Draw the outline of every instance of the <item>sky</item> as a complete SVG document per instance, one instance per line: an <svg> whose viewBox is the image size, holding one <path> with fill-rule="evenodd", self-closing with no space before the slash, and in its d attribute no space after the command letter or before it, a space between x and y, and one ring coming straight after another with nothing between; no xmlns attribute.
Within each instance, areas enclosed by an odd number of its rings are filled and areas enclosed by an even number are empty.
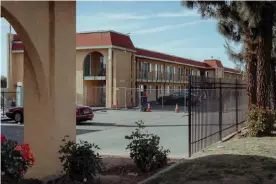
<svg viewBox="0 0 276 184"><path fill-rule="evenodd" d="M219 33L217 29L217 21L202 19L196 11L187 9L182 6L180 2L176 2L139 1L135 2L131 1L112 2L102 1L77 1L76 18L76 32L84 32L104 30L112 30L130 35L133 44L137 47L162 52L173 55L200 61L213 58L221 60L224 67L234 67L234 63L229 60L224 47L225 39ZM7 34L9 31L9 23L3 18L1 18L1 75L6 75L7 51ZM12 30L13 34L16 31Z"/></svg>

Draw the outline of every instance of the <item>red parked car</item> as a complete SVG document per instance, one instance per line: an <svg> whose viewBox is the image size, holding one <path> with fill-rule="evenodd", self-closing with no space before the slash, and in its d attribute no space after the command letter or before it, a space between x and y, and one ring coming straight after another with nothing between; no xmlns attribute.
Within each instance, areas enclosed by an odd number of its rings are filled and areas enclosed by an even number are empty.
<svg viewBox="0 0 276 184"><path fill-rule="evenodd" d="M79 105L76 105L76 122L79 123L83 121L92 120L93 120L94 116L94 114L91 108L91 107ZM23 115L24 108L22 107L13 107L15 108L10 108L6 114L7 117L12 119L16 122L19 123L23 123L24 120Z"/></svg>

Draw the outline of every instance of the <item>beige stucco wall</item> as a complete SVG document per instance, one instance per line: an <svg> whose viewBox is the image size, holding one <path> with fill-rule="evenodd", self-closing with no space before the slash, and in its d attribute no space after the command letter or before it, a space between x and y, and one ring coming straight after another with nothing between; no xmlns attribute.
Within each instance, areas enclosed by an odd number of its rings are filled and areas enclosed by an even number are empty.
<svg viewBox="0 0 276 184"><path fill-rule="evenodd" d="M130 88L132 87L131 78L132 73L131 70L132 54L134 54L132 52L124 51L116 49L113 49L113 89L112 87L113 93L113 105L116 105L116 100L118 100L118 105L119 107L123 107L126 105L130 105L131 103L131 92L130 90L126 90L126 88Z"/></svg>
<svg viewBox="0 0 276 184"><path fill-rule="evenodd" d="M25 45L24 58L24 68L21 61L13 65L24 69L23 81L24 89L24 142L30 144L31 149L34 154L36 161L33 167L28 170L26 177L42 179L48 176L60 174L61 168L58 151L65 135L69 136L71 140L75 140L76 136L76 130L75 125L76 121L75 104L75 95L76 88L75 82L76 78L75 73L76 69L75 58L76 53L75 50L76 43L75 38L75 32L76 28L75 24L76 6L76 2L51 2L45 1L43 2L5 1L1 3L1 15L6 18L18 34ZM18 77L22 77L22 72ZM63 30L66 26L66 31Z"/></svg>
<svg viewBox="0 0 276 184"><path fill-rule="evenodd" d="M16 90L16 86L17 82L23 82L23 64L24 66L23 57L23 53L14 53L10 55L12 56L11 60L11 70L12 74L9 76L13 76L7 81L9 82L8 89L9 92L15 92ZM16 98L16 94L14 93L9 93L8 96L9 99L14 99Z"/></svg>
<svg viewBox="0 0 276 184"><path fill-rule="evenodd" d="M13 92L16 91L16 86L17 82L23 82L23 63L24 65L23 58L23 53L13 53L12 56L11 62L12 80L9 80L9 91Z"/></svg>

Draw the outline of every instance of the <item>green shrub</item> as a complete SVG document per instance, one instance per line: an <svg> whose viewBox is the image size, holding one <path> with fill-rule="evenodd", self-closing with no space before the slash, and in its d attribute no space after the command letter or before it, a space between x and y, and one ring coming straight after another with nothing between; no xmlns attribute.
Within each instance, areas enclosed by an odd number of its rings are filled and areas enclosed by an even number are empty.
<svg viewBox="0 0 276 184"><path fill-rule="evenodd" d="M167 155L169 152L169 150L163 150L163 147L160 148L159 145L160 141L160 137L156 135L151 134L142 132L145 127L143 122L141 121L135 123L139 126L135 130L131 135L126 135L125 138L126 139L130 140L130 143L128 144L126 149L130 149L130 156L134 161L136 165L141 171L146 172L152 171L162 167L167 164Z"/></svg>
<svg viewBox="0 0 276 184"><path fill-rule="evenodd" d="M253 107L247 114L246 122L246 126L247 126L249 132L248 132L250 136L258 137L261 136L270 136L272 133L273 128L274 130L274 124L276 124L276 112L268 109L264 109L256 107Z"/></svg>
<svg viewBox="0 0 276 184"><path fill-rule="evenodd" d="M63 167L63 171L66 177L68 177L72 182L77 183L89 183L93 182L94 179L97 171L101 171L103 167L102 160L102 159L99 154L94 151L93 149L100 149L97 145L88 143L87 141L80 141L80 143L76 143L72 141L69 141L64 138L62 141L64 142L64 145L60 146L59 154L60 152L61 156L59 157Z"/></svg>

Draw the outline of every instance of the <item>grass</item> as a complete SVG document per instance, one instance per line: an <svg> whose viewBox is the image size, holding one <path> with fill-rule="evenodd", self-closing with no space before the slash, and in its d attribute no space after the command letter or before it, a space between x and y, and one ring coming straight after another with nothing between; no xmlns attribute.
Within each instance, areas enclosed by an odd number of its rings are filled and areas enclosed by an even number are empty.
<svg viewBox="0 0 276 184"><path fill-rule="evenodd" d="M246 137L248 138L234 139L224 143L216 144L213 145L196 154L190 159L185 160L171 170L156 178L146 183L149 184L263 184L276 184L276 137L270 137L256 138Z"/></svg>

